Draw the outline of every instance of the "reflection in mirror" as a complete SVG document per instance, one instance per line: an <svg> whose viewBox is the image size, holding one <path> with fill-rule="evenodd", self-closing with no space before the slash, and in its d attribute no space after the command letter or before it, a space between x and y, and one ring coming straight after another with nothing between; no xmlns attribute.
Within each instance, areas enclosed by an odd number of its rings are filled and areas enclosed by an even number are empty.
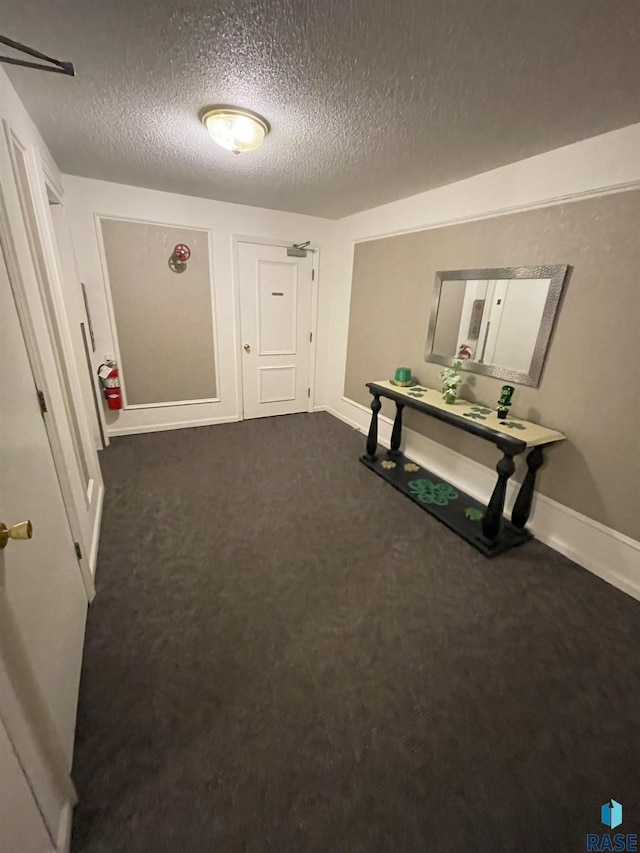
<svg viewBox="0 0 640 853"><path fill-rule="evenodd" d="M455 357L463 360L465 370L495 376L524 384L537 385L549 340L552 325L567 270L566 266L439 272L436 276L434 303L430 320L425 360L441 364L451 364Z"/></svg>
<svg viewBox="0 0 640 853"><path fill-rule="evenodd" d="M480 363L493 364L524 372L529 372L550 283L548 279L541 279L444 282L443 297L447 294L447 304L452 301L447 292L452 291L456 304L453 314L454 322L459 319L459 325L453 347L449 351L463 358L469 358ZM461 293L458 285L464 285Z"/></svg>

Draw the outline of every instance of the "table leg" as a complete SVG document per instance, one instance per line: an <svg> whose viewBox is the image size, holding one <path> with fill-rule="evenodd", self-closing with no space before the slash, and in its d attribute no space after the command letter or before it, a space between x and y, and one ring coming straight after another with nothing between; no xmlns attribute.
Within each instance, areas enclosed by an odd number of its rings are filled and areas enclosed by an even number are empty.
<svg viewBox="0 0 640 853"><path fill-rule="evenodd" d="M396 402L396 414L391 435L390 450L390 455L399 457L402 432L402 415L404 407L404 404Z"/></svg>
<svg viewBox="0 0 640 853"><path fill-rule="evenodd" d="M507 482L515 470L515 464L513 460L513 450L502 447L503 456L497 465L498 479L489 502L482 524L482 529L484 537L489 540L494 540L498 538L500 531L505 499Z"/></svg>
<svg viewBox="0 0 640 853"><path fill-rule="evenodd" d="M381 403L379 395L374 395L371 405L372 415L366 446L366 451L365 458L370 461L375 461L376 457L378 432L378 414L381 408Z"/></svg>
<svg viewBox="0 0 640 853"><path fill-rule="evenodd" d="M537 470L544 464L543 448L541 445L533 448L527 457L527 473L520 489L513 508L511 519L515 527L519 529L523 529L529 519L534 491Z"/></svg>

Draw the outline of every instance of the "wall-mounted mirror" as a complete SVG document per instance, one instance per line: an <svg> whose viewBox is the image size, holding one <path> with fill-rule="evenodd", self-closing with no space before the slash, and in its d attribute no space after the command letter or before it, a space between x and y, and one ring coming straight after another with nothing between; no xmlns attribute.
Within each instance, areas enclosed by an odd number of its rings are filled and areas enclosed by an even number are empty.
<svg viewBox="0 0 640 853"><path fill-rule="evenodd" d="M537 387L546 354L557 309L568 269L567 264L533 267L440 271L435 276L433 305L429 322L425 361L449 366L459 359L463 361L464 370Z"/></svg>

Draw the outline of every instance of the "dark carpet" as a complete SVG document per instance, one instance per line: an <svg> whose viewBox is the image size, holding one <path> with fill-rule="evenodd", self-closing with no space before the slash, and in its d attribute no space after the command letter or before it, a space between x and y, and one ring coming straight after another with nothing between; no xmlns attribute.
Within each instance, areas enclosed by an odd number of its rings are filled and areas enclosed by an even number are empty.
<svg viewBox="0 0 640 853"><path fill-rule="evenodd" d="M73 853L371 853L375 851L585 851L587 833L601 832L600 806L612 797L624 805L622 832L637 832L640 807L640 604L536 541L489 561L357 462L365 438L326 414L313 414L119 438L101 455L107 491L97 576L98 594L90 609L81 688L74 771L80 798L74 820Z"/></svg>

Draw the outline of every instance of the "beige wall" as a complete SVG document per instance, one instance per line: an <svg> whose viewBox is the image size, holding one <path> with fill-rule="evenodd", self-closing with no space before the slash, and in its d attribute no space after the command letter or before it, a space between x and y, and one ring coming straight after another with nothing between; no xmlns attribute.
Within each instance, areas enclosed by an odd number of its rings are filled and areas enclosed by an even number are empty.
<svg viewBox="0 0 640 853"><path fill-rule="evenodd" d="M101 218L101 226L108 278L128 405L216 398L216 387L209 246L207 231L116 219ZM185 272L175 273L169 268L168 261L176 243L186 243L192 250Z"/></svg>
<svg viewBox="0 0 640 853"><path fill-rule="evenodd" d="M435 270L568 263L573 269L569 276L539 388L516 386L512 414L561 430L569 440L551 448L537 483L541 493L635 539L640 539L640 464L638 440L640 421L640 365L635 351L640 317L640 251L637 232L640 224L640 191L636 190L358 244L355 249L349 327L345 396L368 406L370 399L365 382L392 376L396 365L410 364L421 382L438 388L440 366L424 363L424 350ZM494 465L498 455L491 445L435 420L409 412L407 426L486 465ZM461 396L495 406L502 381L466 373Z"/></svg>

